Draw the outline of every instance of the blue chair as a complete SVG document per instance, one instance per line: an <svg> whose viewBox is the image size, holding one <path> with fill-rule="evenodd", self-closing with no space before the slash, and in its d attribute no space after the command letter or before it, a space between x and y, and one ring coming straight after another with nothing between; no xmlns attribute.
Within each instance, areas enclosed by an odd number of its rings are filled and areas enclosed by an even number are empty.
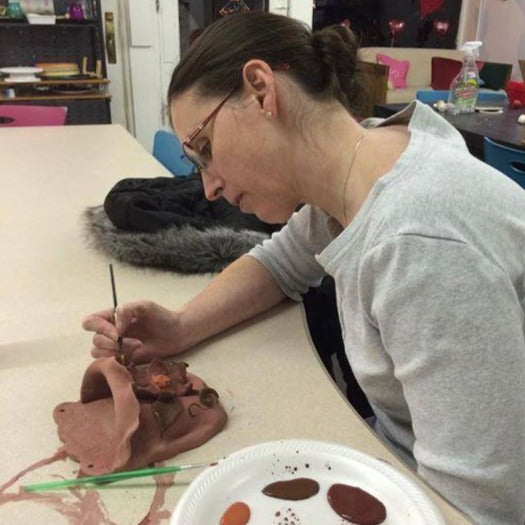
<svg viewBox="0 0 525 525"><path fill-rule="evenodd" d="M449 91L447 90L422 89L417 91L416 92L416 99L426 104L432 104L440 100L447 102L449 95Z"/></svg>
<svg viewBox="0 0 525 525"><path fill-rule="evenodd" d="M525 188L525 150L517 149L500 144L484 136L484 154L485 162L502 172L513 180L522 187Z"/></svg>
<svg viewBox="0 0 525 525"><path fill-rule="evenodd" d="M495 91L488 89L482 89L478 92L477 103L504 105L508 105L508 96L504 90ZM440 100L448 102L449 94L449 90L434 90L430 88L428 89L421 89L416 92L416 99L427 104L432 104Z"/></svg>
<svg viewBox="0 0 525 525"><path fill-rule="evenodd" d="M153 156L170 171L173 175L180 176L187 176L193 173L196 169L193 165L185 156L180 142L177 136L173 133L163 130L159 130L154 134L153 151Z"/></svg>

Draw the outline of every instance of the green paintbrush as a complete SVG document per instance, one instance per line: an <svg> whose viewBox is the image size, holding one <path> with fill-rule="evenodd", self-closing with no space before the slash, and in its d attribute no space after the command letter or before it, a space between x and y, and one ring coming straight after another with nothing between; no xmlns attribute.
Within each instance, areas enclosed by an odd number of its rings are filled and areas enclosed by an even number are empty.
<svg viewBox="0 0 525 525"><path fill-rule="evenodd" d="M175 473L185 470L201 468L217 465L217 462L209 464L198 464L174 466L156 467L134 470L124 471L94 476L90 476L64 480L60 480L26 485L22 487L25 492L34 492L64 488L74 486L79 486L87 484L95 484L119 481L133 478L150 476L160 474Z"/></svg>

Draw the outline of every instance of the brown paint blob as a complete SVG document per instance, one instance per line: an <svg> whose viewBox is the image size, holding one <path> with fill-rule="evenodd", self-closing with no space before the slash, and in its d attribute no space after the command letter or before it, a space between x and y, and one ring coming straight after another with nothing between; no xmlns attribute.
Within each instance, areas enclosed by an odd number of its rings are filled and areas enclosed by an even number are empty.
<svg viewBox="0 0 525 525"><path fill-rule="evenodd" d="M386 510L383 503L367 492L359 488L343 484L334 484L329 488L327 496L329 504L336 513L343 518L357 525L377 525L383 522L386 518Z"/></svg>
<svg viewBox="0 0 525 525"><path fill-rule="evenodd" d="M249 521L251 512L247 504L243 502L235 502L227 508L220 520L220 525L246 525Z"/></svg>
<svg viewBox="0 0 525 525"><path fill-rule="evenodd" d="M263 488L262 492L267 496L287 500L303 500L311 497L318 493L319 489L319 485L315 480L308 478L300 478L286 481L280 481L272 483Z"/></svg>

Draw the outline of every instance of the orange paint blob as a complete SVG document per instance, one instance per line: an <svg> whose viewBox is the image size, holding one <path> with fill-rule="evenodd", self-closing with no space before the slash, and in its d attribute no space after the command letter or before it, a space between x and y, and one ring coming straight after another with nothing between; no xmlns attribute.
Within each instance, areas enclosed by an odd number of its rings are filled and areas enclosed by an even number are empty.
<svg viewBox="0 0 525 525"><path fill-rule="evenodd" d="M163 390L167 388L170 384L170 380L169 376L160 374L159 375L155 375L151 377L150 383L154 386L160 390Z"/></svg>
<svg viewBox="0 0 525 525"><path fill-rule="evenodd" d="M249 521L251 512L247 504L240 502L236 502L230 505L221 518L220 525L246 525Z"/></svg>

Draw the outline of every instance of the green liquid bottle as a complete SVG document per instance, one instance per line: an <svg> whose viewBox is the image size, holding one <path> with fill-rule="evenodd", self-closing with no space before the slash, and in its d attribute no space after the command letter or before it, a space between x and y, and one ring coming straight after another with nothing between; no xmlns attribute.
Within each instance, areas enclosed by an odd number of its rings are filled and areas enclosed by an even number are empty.
<svg viewBox="0 0 525 525"><path fill-rule="evenodd" d="M478 54L478 49L483 43L479 41L471 41L465 43L460 49L464 54L462 69L459 73L453 80L450 86L448 105L449 109L453 114L466 113L471 113L475 111L480 86L479 73L476 61Z"/></svg>

